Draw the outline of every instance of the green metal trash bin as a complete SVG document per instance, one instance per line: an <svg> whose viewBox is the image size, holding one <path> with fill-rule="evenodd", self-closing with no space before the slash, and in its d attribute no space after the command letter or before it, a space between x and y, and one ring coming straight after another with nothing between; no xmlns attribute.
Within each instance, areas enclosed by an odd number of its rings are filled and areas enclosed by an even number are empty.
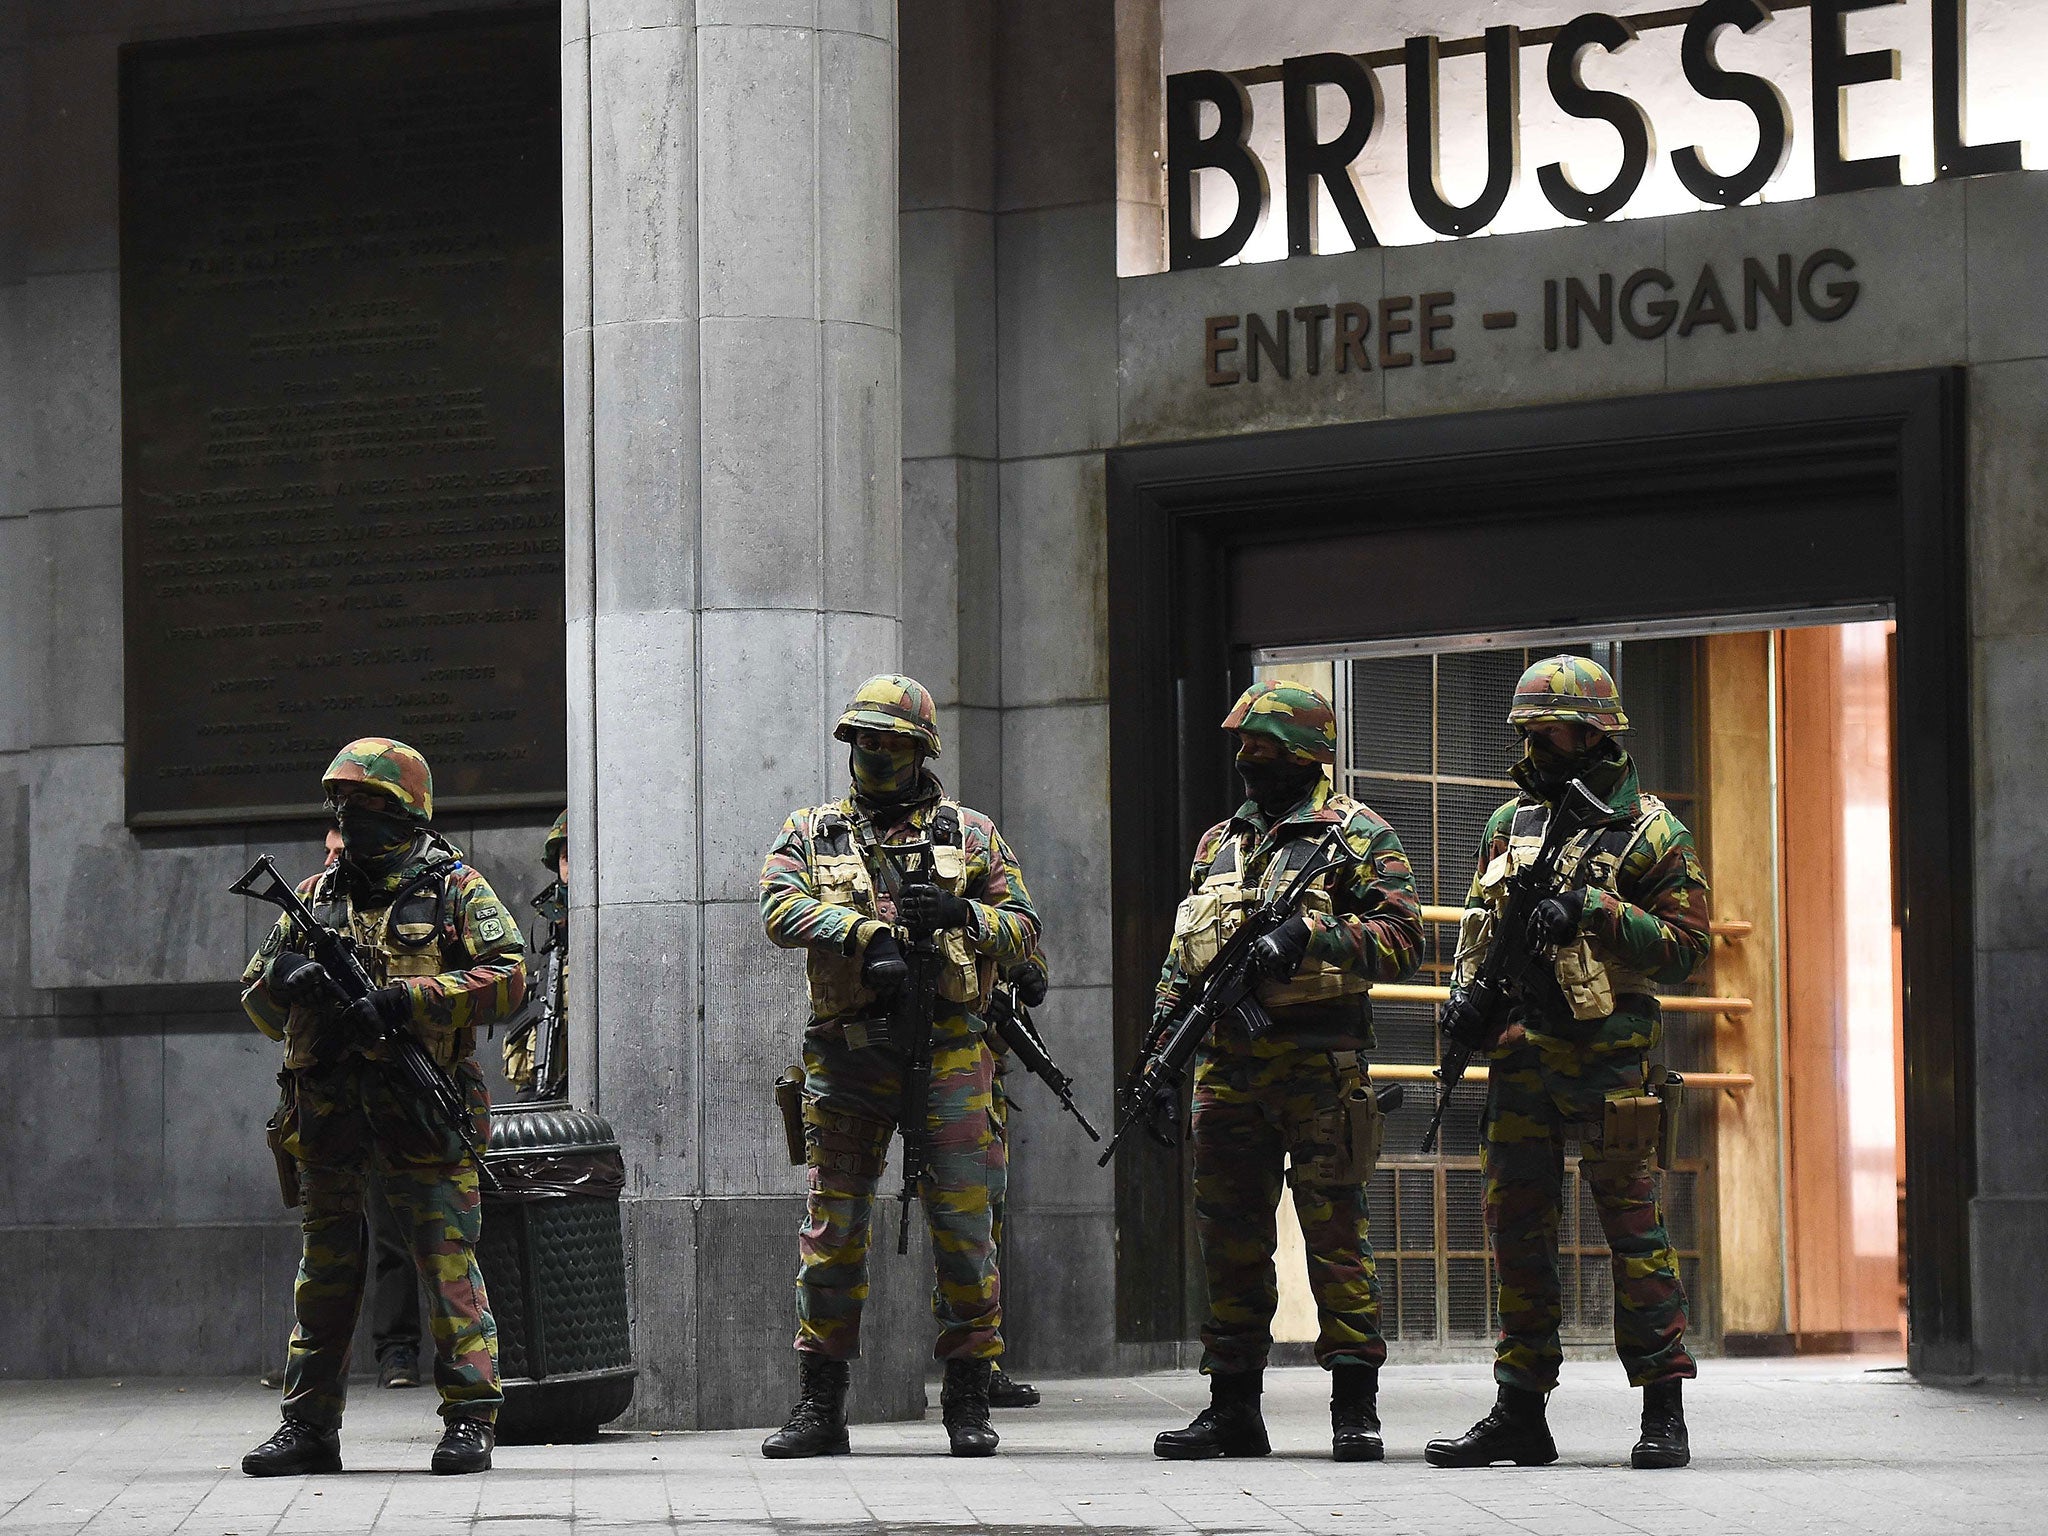
<svg viewBox="0 0 2048 1536"><path fill-rule="evenodd" d="M613 1130L604 1118L555 1101L495 1106L485 1160L491 1176L482 1189L482 1228L478 1256L497 1330L500 1372L505 1398L498 1420L499 1440L511 1444L588 1440L629 1406L636 1372L632 1363L619 1200L624 1181L623 1159Z"/></svg>

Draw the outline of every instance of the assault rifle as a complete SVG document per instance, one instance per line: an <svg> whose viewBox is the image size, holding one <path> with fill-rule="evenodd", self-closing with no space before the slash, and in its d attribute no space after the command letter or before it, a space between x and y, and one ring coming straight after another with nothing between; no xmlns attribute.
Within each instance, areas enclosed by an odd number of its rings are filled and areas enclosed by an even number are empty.
<svg viewBox="0 0 2048 1536"><path fill-rule="evenodd" d="M566 942L566 913L559 881L535 897L531 904L548 922L548 938L541 952L544 962L541 995L541 1012L533 1024L533 1092L536 1100L545 1101L566 1097L567 1086L566 1016L564 1006Z"/></svg>
<svg viewBox="0 0 2048 1536"><path fill-rule="evenodd" d="M897 1117L904 1155L903 1181L899 1197L898 1254L908 1252L910 1203L931 1173L928 1122L933 1027L937 987L943 960L935 930L912 929L905 956L909 975L891 1023L891 1038L902 1054L901 1085ZM880 845L881 852L894 864L901 886L931 884L934 871L933 846L927 839L913 842Z"/></svg>
<svg viewBox="0 0 2048 1536"><path fill-rule="evenodd" d="M319 921L293 888L282 879L270 855L261 855L246 873L229 887L229 892L278 906L291 920L306 941L311 959L318 962L338 987L346 1003L356 1002L377 989L350 940ZM465 1095L453 1078L435 1062L411 1031L401 1024L385 1023L378 1041L390 1051L389 1065L473 1154L481 1177L489 1181L482 1148L476 1140ZM255 883L265 877L269 884L260 888Z"/></svg>
<svg viewBox="0 0 2048 1536"><path fill-rule="evenodd" d="M994 989L985 1020L1003 1043L1025 1068L1042 1081L1094 1142L1100 1142L1101 1137L1076 1104L1073 1095L1073 1081L1056 1065L1042 1036L1016 996L1014 985L1005 983Z"/></svg>
<svg viewBox="0 0 2048 1536"><path fill-rule="evenodd" d="M1434 1110L1420 1148L1424 1154L1434 1151L1445 1112L1474 1055L1506 1029L1513 1003L1533 997L1549 1000L1561 1008L1554 975L1530 939L1530 919L1537 905L1556 892L1556 869L1566 844L1579 833L1618 820L1617 814L1579 779L1571 780L1552 812L1536 857L1522 870L1508 877L1506 899L1499 909L1491 939L1470 982L1454 989L1438 1018L1446 1042L1435 1076L1439 1083Z"/></svg>
<svg viewBox="0 0 2048 1536"><path fill-rule="evenodd" d="M1294 916L1316 878L1347 859L1339 827L1331 827L1290 883L1274 900L1251 911L1202 974L1189 983L1176 1008L1153 1028L1118 1094L1119 1119L1097 1166L1107 1166L1129 1128L1143 1118L1151 1135L1164 1146L1175 1144L1171 1127L1176 1116L1178 1092L1195 1051L1220 1021L1234 1015L1251 1038L1258 1038L1272 1029L1272 1020L1254 994L1261 978L1251 964L1256 942Z"/></svg>

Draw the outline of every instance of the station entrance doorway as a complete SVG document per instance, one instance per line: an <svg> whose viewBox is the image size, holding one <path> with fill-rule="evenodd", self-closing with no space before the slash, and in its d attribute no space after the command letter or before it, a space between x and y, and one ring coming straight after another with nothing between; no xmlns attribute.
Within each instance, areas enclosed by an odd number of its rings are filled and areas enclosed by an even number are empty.
<svg viewBox="0 0 2048 1536"><path fill-rule="evenodd" d="M1701 1345L1747 1353L1900 1348L1920 1371L1969 1369L1967 1202L1974 1187L1966 625L1957 379L1935 372L1126 450L1112 457L1112 587L1135 599L1112 620L1112 740L1119 1049L1129 1055L1194 837L1236 803L1220 721L1236 688L1281 671L1331 692L1341 712L1339 783L1395 826L1418 873L1430 940L1422 974L1375 995L1375 1075L1408 1081L1370 1201L1390 1345L1397 1359L1477 1346L1494 1335L1493 1284L1480 1217L1476 1087L1451 1114L1439 1153L1419 1154L1436 1048L1432 1025L1485 816L1512 793L1507 701L1526 662L1563 649L1595 656L1620 677L1642 778L1695 830L1714 891L1712 963L1666 998L1663 1061L1692 1080L1664 1198ZM1130 1341L1191 1337L1204 1309L1179 1156L1150 1148L1119 1167L1119 1323ZM1590 1203L1569 1180L1562 1243L1568 1340L1601 1345L1612 1335L1610 1263ZM1277 1336L1303 1331L1304 1297L1284 1293Z"/></svg>
<svg viewBox="0 0 2048 1536"><path fill-rule="evenodd" d="M1439 1045L1433 1021L1450 979L1460 917L1487 817L1516 790L1506 771L1518 747L1502 716L1519 674L1535 659L1564 650L1597 659L1619 682L1632 726L1625 739L1643 785L1693 831L1713 893L1711 958L1690 982L1666 989L1660 1063L1683 1074L1674 1162L1661 1177L1661 1201L1691 1307L1693 1341L1711 1353L1904 1350L1902 1035L1890 793L1892 622L1888 615L1841 610L1779 617L1776 628L1747 629L1755 615L1690 634L1610 631L1600 636L1486 636L1356 644L1334 652L1264 653L1254 674L1301 682L1334 699L1340 723L1335 783L1387 819L1403 837L1424 906L1426 958L1410 982L1376 988L1374 1078L1405 1087L1370 1194L1387 1337L1395 1361L1483 1347L1496 1334L1495 1277L1483 1230L1477 1086L1467 1089L1435 1153L1419 1151ZM1612 1260L1574 1159L1568 1160L1560 1247L1565 1343L1599 1351L1612 1342ZM1317 1332L1295 1221L1282 1217L1277 1342L1307 1344Z"/></svg>

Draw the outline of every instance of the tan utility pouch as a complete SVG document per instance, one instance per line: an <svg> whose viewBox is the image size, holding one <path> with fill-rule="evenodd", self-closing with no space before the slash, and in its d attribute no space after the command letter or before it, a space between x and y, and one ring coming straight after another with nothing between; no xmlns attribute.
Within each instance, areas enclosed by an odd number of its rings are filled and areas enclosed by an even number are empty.
<svg viewBox="0 0 2048 1536"><path fill-rule="evenodd" d="M1557 949L1555 964L1556 979L1577 1021L1587 1021L1608 1018L1615 1011L1615 996L1606 965L1593 952L1590 939L1582 937Z"/></svg>
<svg viewBox="0 0 2048 1536"><path fill-rule="evenodd" d="M1345 1141L1336 1160L1335 1182L1342 1184L1365 1184L1372 1179L1382 1152L1385 1135L1385 1117L1381 1114L1374 1091L1353 1052L1332 1053L1339 1071L1344 1119L1343 1130Z"/></svg>
<svg viewBox="0 0 2048 1536"><path fill-rule="evenodd" d="M803 1166L807 1162L803 1108L804 1068L792 1065L774 1081L773 1092L784 1130L789 1160L793 1166Z"/></svg>
<svg viewBox="0 0 2048 1536"><path fill-rule="evenodd" d="M1199 889L1183 899L1176 911L1170 949L1184 974L1191 980L1205 973L1221 947L1220 920L1222 904L1217 892Z"/></svg>
<svg viewBox="0 0 2048 1536"><path fill-rule="evenodd" d="M1601 1161L1634 1163L1668 1170L1674 1161L1676 1119L1671 1102L1683 1080L1659 1065L1648 1069L1645 1092L1617 1094L1608 1098L1604 1106Z"/></svg>

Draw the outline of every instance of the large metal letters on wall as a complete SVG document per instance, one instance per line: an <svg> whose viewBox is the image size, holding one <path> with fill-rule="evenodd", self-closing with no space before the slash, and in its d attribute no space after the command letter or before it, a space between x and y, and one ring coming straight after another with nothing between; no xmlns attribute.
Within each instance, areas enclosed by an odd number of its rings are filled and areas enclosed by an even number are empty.
<svg viewBox="0 0 2048 1536"><path fill-rule="evenodd" d="M130 824L195 824L306 815L318 806L317 773L355 735L393 735L423 750L434 767L439 805L453 809L559 805L566 785L560 292L561 245L558 26L551 8L388 26L323 29L133 47L123 54L121 164L127 813Z"/></svg>

